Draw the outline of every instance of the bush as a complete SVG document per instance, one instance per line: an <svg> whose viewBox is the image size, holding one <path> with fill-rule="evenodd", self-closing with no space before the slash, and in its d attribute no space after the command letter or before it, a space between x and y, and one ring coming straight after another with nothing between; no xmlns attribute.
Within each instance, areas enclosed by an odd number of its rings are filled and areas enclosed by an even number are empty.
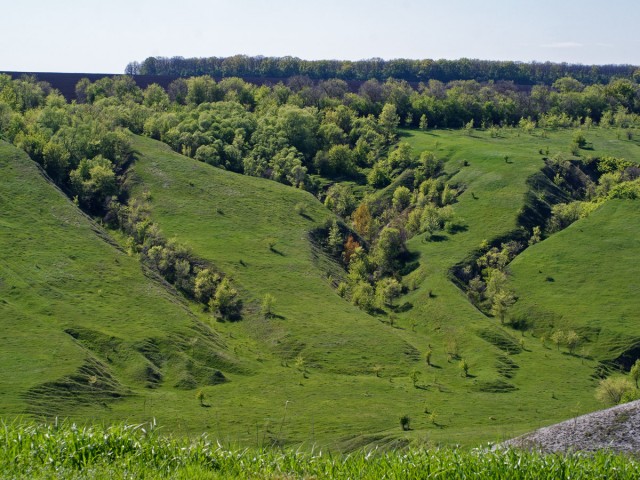
<svg viewBox="0 0 640 480"><path fill-rule="evenodd" d="M620 404L624 397L632 393L634 386L627 378L621 377L609 377L600 381L595 393L596 399L608 405L615 405Z"/></svg>
<svg viewBox="0 0 640 480"><path fill-rule="evenodd" d="M411 420L409 416L408 415L404 415L400 417L400 424L403 431L406 431L410 430L410 422Z"/></svg>

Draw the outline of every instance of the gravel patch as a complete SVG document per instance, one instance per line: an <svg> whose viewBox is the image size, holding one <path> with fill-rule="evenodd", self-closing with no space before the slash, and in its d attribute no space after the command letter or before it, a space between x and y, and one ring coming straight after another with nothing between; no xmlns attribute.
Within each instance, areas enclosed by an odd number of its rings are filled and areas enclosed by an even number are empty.
<svg viewBox="0 0 640 480"><path fill-rule="evenodd" d="M502 443L496 448L523 448L537 450L544 452L594 451L603 450L628 453L640 453L640 400L581 416L555 425L540 429Z"/></svg>

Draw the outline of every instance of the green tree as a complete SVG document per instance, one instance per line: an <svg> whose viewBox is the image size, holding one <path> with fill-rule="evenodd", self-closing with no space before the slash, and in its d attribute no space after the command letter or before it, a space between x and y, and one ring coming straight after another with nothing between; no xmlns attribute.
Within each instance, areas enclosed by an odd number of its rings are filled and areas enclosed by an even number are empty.
<svg viewBox="0 0 640 480"><path fill-rule="evenodd" d="M458 365L460 370L461 370L462 374L464 377L468 377L469 366L468 362L464 359L461 359Z"/></svg>
<svg viewBox="0 0 640 480"><path fill-rule="evenodd" d="M564 341L570 353L573 354L575 350L579 345L581 340L579 335L573 330L569 330L571 331L566 332L565 336Z"/></svg>
<svg viewBox="0 0 640 480"><path fill-rule="evenodd" d="M499 290L493 295L492 300L491 311L493 315L500 318L502 324L504 324L505 318L509 308L515 303L515 299L514 295L510 292L505 290Z"/></svg>
<svg viewBox="0 0 640 480"><path fill-rule="evenodd" d="M354 209L356 205L356 200L349 186L342 184L334 184L329 188L324 202L325 206L340 216L345 217L349 215Z"/></svg>
<svg viewBox="0 0 640 480"><path fill-rule="evenodd" d="M397 131L397 129L400 123L400 118L397 113L396 106L390 103L386 103L383 107L382 111L379 116L378 123L385 135L388 140L391 140L395 138Z"/></svg>
<svg viewBox="0 0 640 480"><path fill-rule="evenodd" d="M616 405L620 403L625 395L631 392L634 387L632 383L627 379L623 377L608 377L600 381L595 393L596 399L607 405Z"/></svg>
<svg viewBox="0 0 640 480"><path fill-rule="evenodd" d="M261 307L261 311L262 315L266 318L270 318L273 314L273 305L275 304L276 300L274 296L268 293L263 296Z"/></svg>
<svg viewBox="0 0 640 480"><path fill-rule="evenodd" d="M376 287L376 298L380 307L388 306L392 306L394 299L400 296L402 289L401 284L395 279L390 277L386 277L377 282Z"/></svg>
<svg viewBox="0 0 640 480"><path fill-rule="evenodd" d="M207 268L197 271L195 280L194 293L196 300L207 305L212 297L215 295L218 284L220 281L220 276L216 273Z"/></svg>
<svg viewBox="0 0 640 480"><path fill-rule="evenodd" d="M343 238L341 233L340 228L336 220L334 219L328 233L327 244L330 250L333 255L338 255L343 244Z"/></svg>
<svg viewBox="0 0 640 480"><path fill-rule="evenodd" d="M412 197L411 191L406 187L401 185L394 190L392 201L393 206L397 211L402 211L410 205Z"/></svg>
<svg viewBox="0 0 640 480"><path fill-rule="evenodd" d="M405 250L405 244L403 236L399 229L392 227L385 227L380 233L373 252L374 261L382 273L389 273L394 271L398 266L398 258Z"/></svg>
<svg viewBox="0 0 640 480"><path fill-rule="evenodd" d="M226 276L220 283L217 288L214 296L210 300L209 304L211 309L218 313L223 319L230 319L238 315L241 307L241 302L239 298L237 290L231 286L229 279Z"/></svg>

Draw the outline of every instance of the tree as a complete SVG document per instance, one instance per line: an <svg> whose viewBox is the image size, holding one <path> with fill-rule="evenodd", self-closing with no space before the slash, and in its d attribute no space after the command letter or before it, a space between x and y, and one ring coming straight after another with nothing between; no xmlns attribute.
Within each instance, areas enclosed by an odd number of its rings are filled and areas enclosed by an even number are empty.
<svg viewBox="0 0 640 480"><path fill-rule="evenodd" d="M361 248L360 243L354 239L353 235L349 235L343 246L343 261L347 266L350 262L351 258L358 248Z"/></svg>
<svg viewBox="0 0 640 480"><path fill-rule="evenodd" d="M426 131L428 128L428 120L426 115L424 113L422 116L421 114L419 125L420 130Z"/></svg>
<svg viewBox="0 0 640 480"><path fill-rule="evenodd" d="M417 383L421 372L414 368L411 372L410 377L412 381L413 386L416 387L417 387Z"/></svg>
<svg viewBox="0 0 640 480"><path fill-rule="evenodd" d="M469 366L467 361L465 359L461 359L458 365L464 377L468 377Z"/></svg>
<svg viewBox="0 0 640 480"><path fill-rule="evenodd" d="M364 281L360 281L352 288L352 295L351 300L353 304L368 312L372 312L375 308L374 295L374 290L372 286L368 283Z"/></svg>
<svg viewBox="0 0 640 480"><path fill-rule="evenodd" d="M220 283L216 290L215 295L210 300L209 304L211 309L217 312L224 319L230 319L234 317L239 313L241 306L241 302L238 296L237 290L231 286L229 279L226 276Z"/></svg>
<svg viewBox="0 0 640 480"><path fill-rule="evenodd" d="M381 232L375 245L373 254L374 260L382 273L388 273L394 271L398 265L398 257L405 251L405 243L402 234L397 228L391 227L385 227Z"/></svg>
<svg viewBox="0 0 640 480"><path fill-rule="evenodd" d="M436 156L433 152L429 151L423 151L420 155L420 166L424 173L427 178L436 176L442 168L442 163Z"/></svg>
<svg viewBox="0 0 640 480"><path fill-rule="evenodd" d="M194 291L195 299L205 304L208 304L211 298L215 295L218 284L220 281L220 276L209 269L202 269L196 274Z"/></svg>
<svg viewBox="0 0 640 480"><path fill-rule="evenodd" d="M502 324L504 324L505 317L508 310L515 302L515 298L512 293L506 290L500 290L494 294L492 298L492 302L491 311L493 315L500 318Z"/></svg>
<svg viewBox="0 0 640 480"><path fill-rule="evenodd" d="M407 431L410 430L410 424L411 420L409 416L408 415L404 415L400 417L400 424L403 431Z"/></svg>
<svg viewBox="0 0 640 480"><path fill-rule="evenodd" d="M380 114L378 119L378 123L381 128L386 136L387 140L391 140L396 137L396 132L400 122L400 117L397 115L396 106L390 103L386 103L383 108Z"/></svg>
<svg viewBox="0 0 640 480"><path fill-rule="evenodd" d="M600 381L595 394L597 400L609 405L616 405L620 403L625 395L631 392L633 388L632 383L627 379L623 377L609 377Z"/></svg>
<svg viewBox="0 0 640 480"><path fill-rule="evenodd" d="M411 191L407 187L403 186L398 186L395 190L393 194L392 203L394 208L398 211L402 211L410 205L412 196Z"/></svg>
<svg viewBox="0 0 640 480"><path fill-rule="evenodd" d="M431 349L429 349L425 354L425 360L428 366L431 366L432 353L433 353Z"/></svg>
<svg viewBox="0 0 640 480"><path fill-rule="evenodd" d="M367 203L363 201L358 207L352 214L352 220L354 228L358 234L359 234L367 240L371 239L373 232L373 220Z"/></svg>
<svg viewBox="0 0 640 480"><path fill-rule="evenodd" d="M270 318L273 313L273 305L275 304L276 300L274 296L268 293L263 296L261 307L261 311L262 315L266 318Z"/></svg>
<svg viewBox="0 0 640 480"><path fill-rule="evenodd" d="M379 281L376 286L376 297L378 301L378 305L382 308L385 306L393 306L393 300L401 295L402 288L401 284L396 279L388 277Z"/></svg>
<svg viewBox="0 0 640 480"><path fill-rule="evenodd" d="M340 229L336 220L334 219L332 224L329 230L327 240L327 244L333 256L338 254L343 242L343 238Z"/></svg>
<svg viewBox="0 0 640 480"><path fill-rule="evenodd" d="M333 145L329 150L327 154L327 168L325 173L332 175L336 175L353 176L356 172L355 160L353 152L348 145Z"/></svg>
<svg viewBox="0 0 640 480"><path fill-rule="evenodd" d="M578 334L573 330L569 330L571 331L566 332L565 336L564 341L570 353L573 354L576 349L580 343L580 338Z"/></svg>
<svg viewBox="0 0 640 480"><path fill-rule="evenodd" d="M345 217L351 213L355 207L356 201L354 196L349 186L341 184L334 184L329 188L324 204L328 208L338 215Z"/></svg>
<svg viewBox="0 0 640 480"><path fill-rule="evenodd" d="M560 344L561 346L564 342L565 338L565 333L562 331L558 330L554 332L553 333L550 338L550 339L554 345L555 344L558 350L560 349Z"/></svg>

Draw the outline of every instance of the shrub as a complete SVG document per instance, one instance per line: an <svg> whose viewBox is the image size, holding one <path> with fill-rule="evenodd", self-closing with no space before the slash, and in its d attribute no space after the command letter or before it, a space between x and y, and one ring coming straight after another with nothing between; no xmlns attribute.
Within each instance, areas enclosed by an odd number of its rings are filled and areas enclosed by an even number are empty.
<svg viewBox="0 0 640 480"><path fill-rule="evenodd" d="M405 414L406 415L401 416L400 419L400 424L403 431L407 431L410 430L410 424L411 420L409 416Z"/></svg>
<svg viewBox="0 0 640 480"><path fill-rule="evenodd" d="M623 397L631 393L634 388L632 383L627 378L621 377L609 377L600 381L595 394L597 400L609 405L615 405L621 403Z"/></svg>

